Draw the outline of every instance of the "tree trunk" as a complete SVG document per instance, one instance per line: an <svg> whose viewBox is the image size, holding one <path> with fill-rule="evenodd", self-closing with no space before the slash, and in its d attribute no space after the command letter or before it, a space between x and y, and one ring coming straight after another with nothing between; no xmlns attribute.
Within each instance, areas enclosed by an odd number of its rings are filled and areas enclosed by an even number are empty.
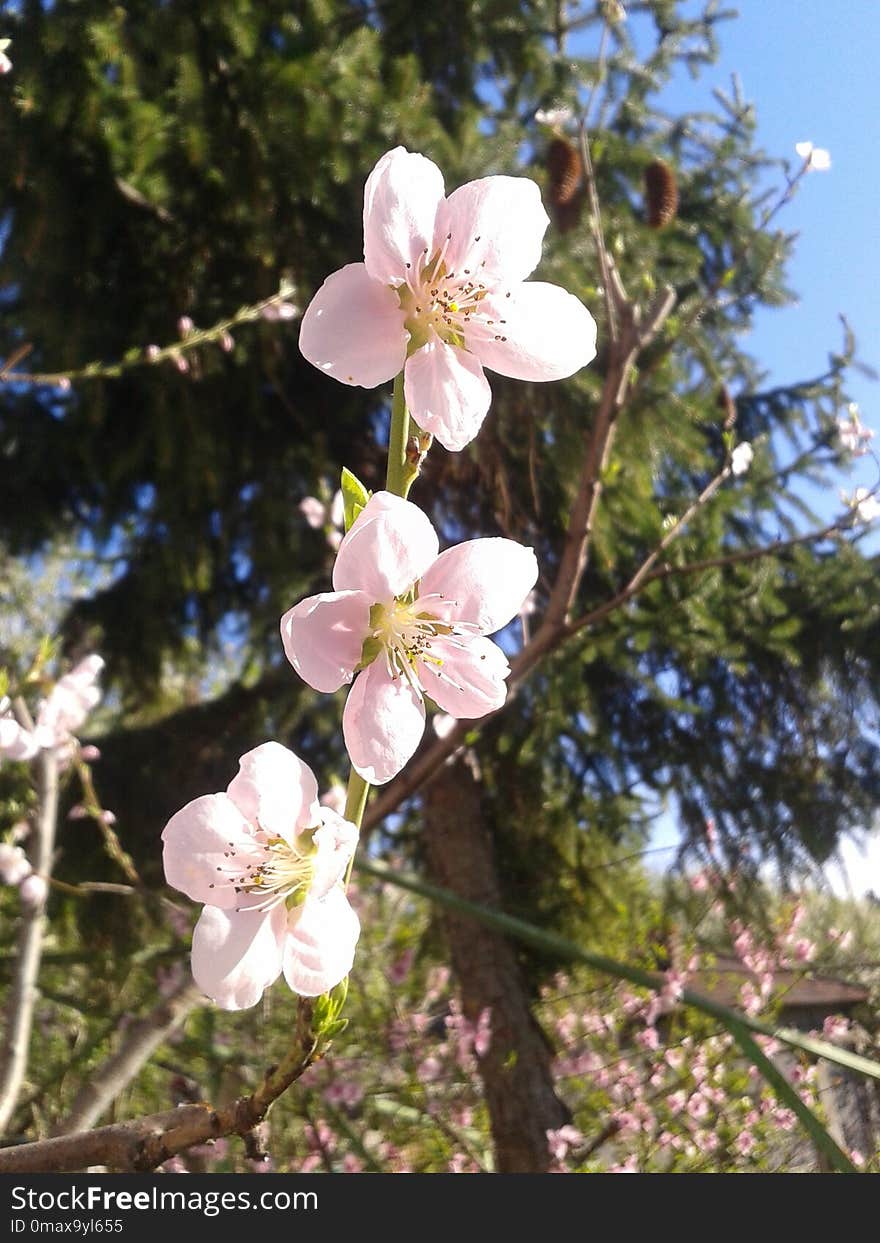
<svg viewBox="0 0 880 1243"><path fill-rule="evenodd" d="M550 1162L546 1132L568 1122L568 1112L555 1094L550 1066L551 1056L545 1037L531 1013L528 997L513 946L507 939L463 915L446 910L442 916L451 951L452 966L460 986L464 1015L474 1023L487 1006L491 1013L491 1046L478 1062L491 1122L498 1173L546 1173ZM488 906L500 906L492 840L483 821L479 787L468 765L460 758L446 765L424 791L424 847L430 880L467 899Z"/></svg>

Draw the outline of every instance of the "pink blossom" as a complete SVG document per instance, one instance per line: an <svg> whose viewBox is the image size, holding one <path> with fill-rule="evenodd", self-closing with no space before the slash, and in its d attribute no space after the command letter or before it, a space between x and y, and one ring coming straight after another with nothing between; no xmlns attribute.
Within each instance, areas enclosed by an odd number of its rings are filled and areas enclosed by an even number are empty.
<svg viewBox="0 0 880 1243"><path fill-rule="evenodd" d="M8 885L18 885L32 872L31 865L21 847L4 842L0 842L0 883Z"/></svg>
<svg viewBox="0 0 880 1243"><path fill-rule="evenodd" d="M622 1163L609 1168L608 1174L635 1174L639 1172L638 1167L637 1158L635 1154L631 1154Z"/></svg>
<svg viewBox="0 0 880 1243"><path fill-rule="evenodd" d="M704 1130L697 1133L696 1138L698 1150L711 1153L717 1151L720 1145L720 1140L717 1134L713 1132Z"/></svg>
<svg viewBox="0 0 880 1243"><path fill-rule="evenodd" d="M838 418L837 423L837 430L843 448L854 456L863 456L869 452L870 441L874 438L875 434L873 430L863 425L858 417L857 407L851 406L852 418Z"/></svg>
<svg viewBox="0 0 880 1243"><path fill-rule="evenodd" d="M798 938L793 947L795 958L801 962L809 962L815 957L816 951L816 946L812 941L807 938Z"/></svg>
<svg viewBox="0 0 880 1243"><path fill-rule="evenodd" d="M673 1113L680 1113L685 1107L687 1100L687 1094L683 1091L678 1091L669 1095L666 1099L666 1103L669 1109Z"/></svg>
<svg viewBox="0 0 880 1243"><path fill-rule="evenodd" d="M16 761L30 760L37 752L39 748L33 734L18 723L7 708L9 700L0 700L0 759L4 758Z"/></svg>
<svg viewBox="0 0 880 1243"><path fill-rule="evenodd" d="M299 312L296 305L288 301L277 301L269 304L262 309L261 314L263 319L270 322L289 321L295 318Z"/></svg>
<svg viewBox="0 0 880 1243"><path fill-rule="evenodd" d="M91 744L89 744L82 747L80 753L81 759L88 763L99 761L101 757L101 753L98 747Z"/></svg>
<svg viewBox="0 0 880 1243"><path fill-rule="evenodd" d="M101 698L101 691L96 683L105 663L99 655L90 655L79 662L71 671L60 678L40 708L34 732L34 739L39 747L49 749L65 746Z"/></svg>
<svg viewBox="0 0 880 1243"><path fill-rule="evenodd" d="M193 934L192 965L195 982L222 1008L234 1010L253 1006L282 972L292 991L314 997L336 986L351 970L360 925L340 883L357 844L357 829L331 810L319 807L317 785L311 770L284 746L270 741L241 756L239 771L225 792L197 798L174 815L163 830L165 876L169 884L205 906Z"/></svg>
<svg viewBox="0 0 880 1243"><path fill-rule="evenodd" d="M543 381L569 377L595 357L596 324L580 300L555 285L525 281L540 260L543 235L549 222L536 184L527 178L495 176L468 183L446 197L441 171L428 159L398 146L380 159L366 182L364 210L364 263L351 263L326 279L304 314L300 335L300 350L314 366L344 383L372 388L403 372L406 401L419 426L434 435L448 450L460 450L476 435L492 401L483 367L520 380Z"/></svg>
<svg viewBox="0 0 880 1243"><path fill-rule="evenodd" d="M347 793L345 788L340 782L333 782L320 799L321 805L330 808L336 812L343 817L347 800Z"/></svg>
<svg viewBox="0 0 880 1243"><path fill-rule="evenodd" d="M742 985L740 992L740 1002L747 1015L753 1016L760 1012L762 1005L762 998L750 980Z"/></svg>
<svg viewBox="0 0 880 1243"><path fill-rule="evenodd" d="M319 529L323 527L327 518L327 508L325 504L313 496L307 496L299 503L299 510L303 515L308 525L314 529Z"/></svg>
<svg viewBox="0 0 880 1243"><path fill-rule="evenodd" d="M846 1017L834 1015L829 1015L824 1019L822 1033L825 1039L833 1041L845 1039L848 1034L850 1026L850 1021Z"/></svg>
<svg viewBox="0 0 880 1243"><path fill-rule="evenodd" d="M656 1027L652 1026L648 1026L637 1033L636 1039L641 1046L647 1050L654 1051L658 1049L660 1044L659 1037Z"/></svg>
<svg viewBox="0 0 880 1243"><path fill-rule="evenodd" d="M570 1125L565 1125L556 1130L550 1130L546 1132L550 1154L556 1161L563 1161L571 1148L581 1144L584 1138L580 1131Z"/></svg>
<svg viewBox="0 0 880 1243"><path fill-rule="evenodd" d="M457 718L479 718L504 704L509 667L504 652L487 638L513 618L538 575L533 551L503 537L471 540L438 555L438 538L428 518L413 504L383 490L372 497L342 541L333 572L333 591L305 599L282 616L281 631L285 653L301 677L318 691L332 692L356 678L343 713L343 731L347 750L357 772L371 784L385 784L403 768L417 748L425 727L424 695L429 695L442 710Z"/></svg>
<svg viewBox="0 0 880 1243"><path fill-rule="evenodd" d="M491 1007L485 1007L480 1014L473 1035L473 1043L474 1051L477 1057L483 1057L490 1050L492 1038L491 1017Z"/></svg>
<svg viewBox="0 0 880 1243"><path fill-rule="evenodd" d="M703 1121L709 1116L710 1110L710 1104L703 1095L699 1093L695 1093L690 1099L687 1104L687 1113L696 1121Z"/></svg>
<svg viewBox="0 0 880 1243"><path fill-rule="evenodd" d="M19 895L23 905L28 908L35 909L43 905L48 895L48 883L44 878L36 873L32 872L19 883Z"/></svg>
<svg viewBox="0 0 880 1243"><path fill-rule="evenodd" d="M436 1056L429 1056L418 1066L418 1078L425 1082L432 1082L438 1079L443 1073L443 1067L441 1061Z"/></svg>
<svg viewBox="0 0 880 1243"><path fill-rule="evenodd" d="M753 1135L749 1131L744 1131L735 1139L734 1144L735 1149L740 1155L747 1156L753 1151L756 1146L756 1141Z"/></svg>

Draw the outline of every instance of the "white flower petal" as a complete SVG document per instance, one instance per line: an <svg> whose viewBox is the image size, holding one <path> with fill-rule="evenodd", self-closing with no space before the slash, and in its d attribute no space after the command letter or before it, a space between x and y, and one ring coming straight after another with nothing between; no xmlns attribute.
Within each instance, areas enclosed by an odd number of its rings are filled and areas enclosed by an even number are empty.
<svg viewBox="0 0 880 1243"><path fill-rule="evenodd" d="M256 839L251 825L236 804L227 794L219 793L197 798L186 805L169 820L162 833L164 870L168 884L184 893L193 900L228 909L240 905L240 897L234 885L248 869L257 867L265 859L265 849Z"/></svg>
<svg viewBox="0 0 880 1243"><path fill-rule="evenodd" d="M467 351L446 344L436 338L408 357L405 367L405 399L410 412L420 427L431 434L449 451L461 450L477 435L491 403L491 390L479 360Z"/></svg>
<svg viewBox="0 0 880 1243"><path fill-rule="evenodd" d="M535 182L523 177L492 176L467 183L452 193L438 209L434 239L434 250L445 249L445 268L459 276L467 270L475 281L503 281L509 284L519 283L532 272L540 260L543 239L549 220L541 201L540 190Z"/></svg>
<svg viewBox="0 0 880 1243"><path fill-rule="evenodd" d="M213 906L206 906L194 930L192 948L192 969L196 985L222 1009L235 1010L249 1008L259 1001L263 993L280 975L282 967L282 953L287 924L287 909L281 904L268 913L220 910Z"/></svg>
<svg viewBox="0 0 880 1243"><path fill-rule="evenodd" d="M306 683L322 693L331 693L352 679L354 670L361 658L363 643L369 630L371 598L359 591L340 591L320 594L303 600L283 615L280 625L283 646L287 658Z"/></svg>
<svg viewBox="0 0 880 1243"><path fill-rule="evenodd" d="M360 930L359 920L341 887L335 887L322 899L308 897L302 907L290 912L283 953L283 968L286 981L293 991L303 996L318 996L330 990L350 973Z"/></svg>
<svg viewBox="0 0 880 1243"><path fill-rule="evenodd" d="M346 746L353 765L360 776L373 785L384 784L398 774L413 755L424 733L425 709L421 695L403 676L391 677L382 654L357 677L348 697L343 716L343 732Z"/></svg>
<svg viewBox="0 0 880 1243"><path fill-rule="evenodd" d="M400 372L405 361L408 335L404 327L404 317L397 294L386 285L371 279L364 264L351 264L330 275L315 295L303 316L299 341L300 349L305 358L320 370L345 384L372 388L389 380Z"/></svg>
<svg viewBox="0 0 880 1243"><path fill-rule="evenodd" d="M558 380L570 376L590 362L596 355L596 323L588 310L577 298L560 287L542 282L527 282L512 289L510 298L493 296L483 301L484 312L480 319L474 318L468 326L466 342L486 368L516 379L538 381Z"/></svg>
<svg viewBox="0 0 880 1243"><path fill-rule="evenodd" d="M398 146L384 155L370 174L365 187L363 220L365 266L371 277L383 285L399 285L406 280L407 270L415 272L426 257L425 252L432 244L437 211L445 192L442 174L433 161Z"/></svg>
<svg viewBox="0 0 880 1243"><path fill-rule="evenodd" d="M419 600L425 610L452 622L461 621L475 623L484 634L494 634L519 613L538 576L538 566L533 550L512 540L501 538L484 538L464 542L443 552L423 576L420 583Z"/></svg>
<svg viewBox="0 0 880 1243"><path fill-rule="evenodd" d="M227 794L248 820L270 836L279 836L292 843L298 829L319 824L318 786L311 769L287 748L276 742L271 741L254 748L239 759L239 771L227 788Z"/></svg>
<svg viewBox="0 0 880 1243"><path fill-rule="evenodd" d="M374 603L385 603L409 590L437 556L439 545L437 536L427 516L415 505L386 491L380 491L371 498L341 543L333 572L333 585L336 592L361 591Z"/></svg>

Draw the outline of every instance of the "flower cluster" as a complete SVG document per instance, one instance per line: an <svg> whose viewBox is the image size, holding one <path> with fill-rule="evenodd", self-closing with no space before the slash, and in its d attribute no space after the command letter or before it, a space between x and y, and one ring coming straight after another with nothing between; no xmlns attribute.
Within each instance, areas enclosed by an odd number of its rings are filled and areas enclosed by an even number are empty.
<svg viewBox="0 0 880 1243"><path fill-rule="evenodd" d="M849 418L840 417L837 422L837 429L841 444L846 451L854 456L863 456L870 451L870 443L873 439L875 434L873 429L866 427L860 420L858 406L851 402L849 409Z"/></svg>
<svg viewBox="0 0 880 1243"><path fill-rule="evenodd" d="M34 871L22 847L15 842L0 842L0 883L17 889L23 906L34 908L42 905L48 892L47 880ZM26 834L28 826L22 826L22 833Z"/></svg>
<svg viewBox="0 0 880 1243"><path fill-rule="evenodd" d="M15 719L7 700L0 700L0 757L15 760L31 759L41 750L54 750L65 756L73 743L74 735L100 700L102 694L96 682L105 663L100 656L90 655L79 662L71 671L60 678L40 707L34 728L29 730Z"/></svg>
<svg viewBox="0 0 880 1243"><path fill-rule="evenodd" d="M373 387L401 374L404 400L419 429L452 451L462 449L477 433L492 400L484 368L523 380L544 381L570 376L596 356L596 324L585 306L561 287L526 279L538 263L547 219L536 183L524 178L490 177L464 185L447 197L439 168L423 156L396 147L381 158L365 184L364 259L329 276L304 313L300 349L313 365L346 384ZM539 576L533 550L504 538L475 539L444 550L426 513L394 491L365 494L339 534L347 504L338 493L331 507L311 496L299 506L305 519L337 548L331 591L303 599L281 617L282 647L295 670L314 689L329 694L350 683L342 732L354 773L363 784L380 785L394 778L414 754L425 729L427 697L450 720L481 718L504 704L510 668L503 650L488 637L504 629L523 609ZM291 751L271 741L246 754L226 792L197 798L172 817L163 831L165 875L171 885L205 906L193 937L192 965L196 982L218 1004L232 1010L252 1005L281 973L296 993L315 997L341 983L351 966L360 926L345 894L344 880L356 846L358 827L319 799L313 774ZM476 1049L489 1038L483 1029L472 1038Z"/></svg>

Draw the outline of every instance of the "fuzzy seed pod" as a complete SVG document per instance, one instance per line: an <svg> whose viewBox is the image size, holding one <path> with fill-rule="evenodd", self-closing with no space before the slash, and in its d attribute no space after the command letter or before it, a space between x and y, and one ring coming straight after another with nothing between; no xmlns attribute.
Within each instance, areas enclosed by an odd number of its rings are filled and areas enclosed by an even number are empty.
<svg viewBox="0 0 880 1243"><path fill-rule="evenodd" d="M582 180L582 167L580 153L567 139L558 136L553 138L547 149L546 164L549 176L548 198L553 207L559 208L570 203L575 199Z"/></svg>
<svg viewBox="0 0 880 1243"><path fill-rule="evenodd" d="M664 161L656 159L644 170L644 188L647 224L651 227L658 229L667 226L675 217L679 202L676 178L672 168Z"/></svg>

